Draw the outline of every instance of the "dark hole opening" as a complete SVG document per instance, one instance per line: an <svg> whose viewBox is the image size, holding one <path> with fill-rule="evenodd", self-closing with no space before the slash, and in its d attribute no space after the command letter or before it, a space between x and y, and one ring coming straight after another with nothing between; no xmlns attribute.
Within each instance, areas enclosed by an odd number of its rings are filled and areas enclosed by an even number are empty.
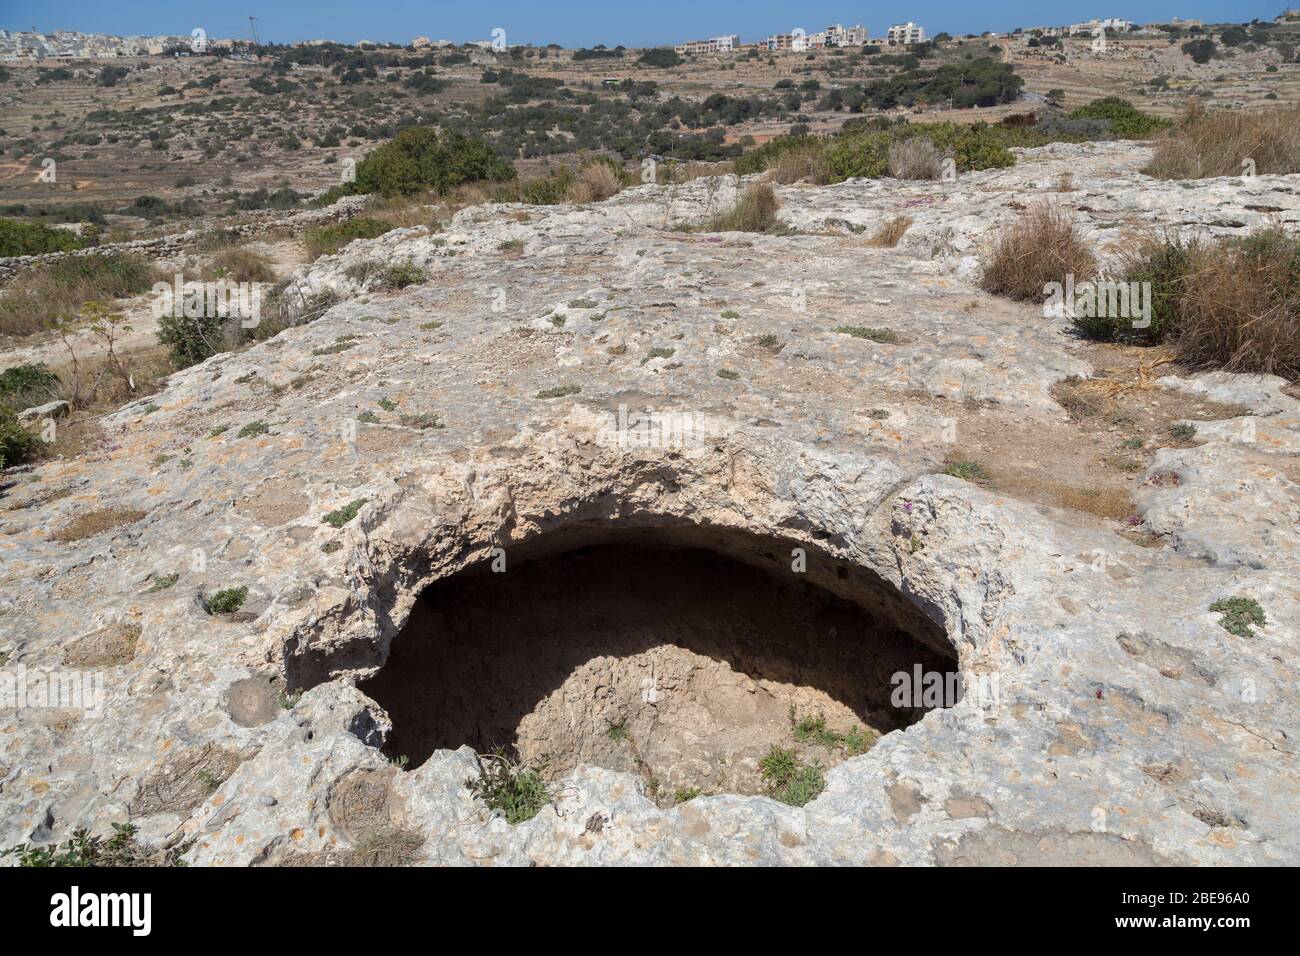
<svg viewBox="0 0 1300 956"><path fill-rule="evenodd" d="M508 552L503 574L482 564L435 583L422 592L385 665L360 687L388 710L395 727L385 751L413 770L435 751L467 745L484 754L498 747L554 776L582 764L640 773L653 797L695 787L704 792L762 792L759 761L774 746L793 750L802 762L827 768L870 747L880 734L911 725L926 709L892 704L894 673L955 672L957 659L942 629L873 573L807 550L806 571L798 572L798 543L734 532L688 528L628 530L611 539L607 530L578 528Z"/></svg>

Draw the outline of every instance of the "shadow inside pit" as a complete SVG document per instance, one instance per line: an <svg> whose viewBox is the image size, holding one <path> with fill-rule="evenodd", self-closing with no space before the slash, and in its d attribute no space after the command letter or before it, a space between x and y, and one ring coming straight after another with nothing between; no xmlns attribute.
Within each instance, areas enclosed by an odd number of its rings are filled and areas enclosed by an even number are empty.
<svg viewBox="0 0 1300 956"><path fill-rule="evenodd" d="M831 725L862 724L882 733L909 725L923 716L923 708L891 706L891 675L920 666L927 671L953 672L958 666L943 631L882 580L858 568L852 578L832 560L809 557L811 574L790 571L790 542L746 536L743 560L662 533L626 536L512 560L503 574L480 565L435 583L422 593L381 671L360 686L389 712L395 727L385 751L415 769L435 751L468 745L482 753L501 746L527 760L549 760L552 771L585 763L729 785L736 782L718 768L741 753L758 754L790 733L790 711L827 714ZM854 601L809 582L819 578ZM759 568L758 552L773 560Z"/></svg>

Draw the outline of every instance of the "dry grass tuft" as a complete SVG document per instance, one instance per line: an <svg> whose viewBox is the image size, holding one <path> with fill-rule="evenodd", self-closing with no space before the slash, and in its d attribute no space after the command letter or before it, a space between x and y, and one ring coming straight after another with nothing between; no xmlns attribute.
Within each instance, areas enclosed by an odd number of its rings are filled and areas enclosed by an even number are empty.
<svg viewBox="0 0 1300 956"><path fill-rule="evenodd" d="M821 183L826 181L827 173L824 148L819 145L811 145L804 147L787 150L780 154L767 175L772 182L786 185L803 181Z"/></svg>
<svg viewBox="0 0 1300 956"><path fill-rule="evenodd" d="M867 241L867 245L874 247L887 248L895 248L914 220L909 217L903 216L896 216L887 221Z"/></svg>
<svg viewBox="0 0 1300 956"><path fill-rule="evenodd" d="M576 203L600 202L618 193L622 187L619 176L609 163L601 162L592 162L583 167L578 174L577 179L570 188L569 201Z"/></svg>
<svg viewBox="0 0 1300 956"><path fill-rule="evenodd" d="M776 214L779 204L772 185L766 182L758 182L748 187L730 210L716 215L703 226L700 231L711 232L767 232L777 224Z"/></svg>
<svg viewBox="0 0 1300 956"><path fill-rule="evenodd" d="M1177 300L1179 317L1172 341L1179 359L1195 367L1221 367L1231 371L1273 374L1293 379L1300 378L1300 241L1280 230L1267 230L1239 240L1193 246L1190 255L1190 267Z"/></svg>
<svg viewBox="0 0 1300 956"><path fill-rule="evenodd" d="M1191 112L1170 135L1157 143L1153 159L1143 172L1159 179L1191 179L1243 175L1243 160L1254 160L1256 174L1292 174L1300 172L1300 108L1260 112L1229 111L1209 113Z"/></svg>
<svg viewBox="0 0 1300 956"><path fill-rule="evenodd" d="M930 139L922 137L910 137L894 143L888 148L888 174L894 178L912 180L938 180L942 172L942 155Z"/></svg>
<svg viewBox="0 0 1300 956"><path fill-rule="evenodd" d="M107 508L91 511L80 515L50 536L50 540L62 543L79 541L140 520L146 516L146 512L123 508Z"/></svg>
<svg viewBox="0 0 1300 956"><path fill-rule="evenodd" d="M233 246L219 251L212 256L203 276L204 280L213 281L223 278L236 282L256 282L270 284L277 280L270 261L266 255L246 247Z"/></svg>
<svg viewBox="0 0 1300 956"><path fill-rule="evenodd" d="M1076 283L1092 277L1097 271L1096 259L1069 213L1049 203L1042 203L1030 208L1014 223L1003 229L985 260L981 286L985 291L1024 301L1044 301L1044 286L1052 282L1063 283L1067 274L1074 274Z"/></svg>

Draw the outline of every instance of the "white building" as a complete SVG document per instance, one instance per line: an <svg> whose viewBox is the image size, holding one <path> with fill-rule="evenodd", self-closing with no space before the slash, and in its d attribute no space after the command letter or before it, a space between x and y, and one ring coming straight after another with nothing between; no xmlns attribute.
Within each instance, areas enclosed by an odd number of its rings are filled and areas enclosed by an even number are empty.
<svg viewBox="0 0 1300 956"><path fill-rule="evenodd" d="M740 46L740 37L733 34L710 38L705 40L692 41L676 46L675 51L682 55L694 55L721 52L729 52Z"/></svg>
<svg viewBox="0 0 1300 956"><path fill-rule="evenodd" d="M866 28L860 25L845 28L842 24L834 24L821 31L810 35L799 32L773 35L759 44L769 50L789 50L797 52L832 47L862 46L867 42L868 32Z"/></svg>
<svg viewBox="0 0 1300 956"><path fill-rule="evenodd" d="M1094 19L1084 22L1070 25L1067 30L1071 36L1082 35L1094 35L1102 30L1109 30L1117 32L1128 32L1133 25L1132 21L1119 18L1105 18L1103 19Z"/></svg>
<svg viewBox="0 0 1300 956"><path fill-rule="evenodd" d="M891 46L905 46L925 42L925 30L920 26L910 21L905 24L892 25L886 33L886 43Z"/></svg>

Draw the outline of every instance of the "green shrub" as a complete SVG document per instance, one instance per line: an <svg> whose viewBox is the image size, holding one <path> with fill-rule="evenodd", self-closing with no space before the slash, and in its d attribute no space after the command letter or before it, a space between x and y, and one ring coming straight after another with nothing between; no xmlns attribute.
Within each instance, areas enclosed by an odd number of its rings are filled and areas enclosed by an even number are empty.
<svg viewBox="0 0 1300 956"><path fill-rule="evenodd" d="M0 373L0 401L5 401L20 409L51 401L58 393L59 379L45 363L30 363L9 368Z"/></svg>
<svg viewBox="0 0 1300 956"><path fill-rule="evenodd" d="M1147 328L1135 328L1131 316L1077 316L1072 319L1073 325L1086 337L1106 341L1132 341L1144 343L1158 342L1176 326L1178 312L1178 300L1192 266L1193 242L1184 242L1175 235L1163 239L1148 238L1133 250L1122 257L1120 282L1150 283L1151 322Z"/></svg>
<svg viewBox="0 0 1300 956"><path fill-rule="evenodd" d="M333 254L356 239L367 239L376 238L391 230L393 226L381 220L365 217L354 217L334 224L306 230L303 237L304 243L312 258Z"/></svg>
<svg viewBox="0 0 1300 956"><path fill-rule="evenodd" d="M0 218L0 257L35 255L54 252L61 252L82 248L85 244L78 236L69 230L50 227L40 223L28 223L6 218Z"/></svg>
<svg viewBox="0 0 1300 956"><path fill-rule="evenodd" d="M192 318L182 316L164 315L158 319L157 337L160 343L167 347L170 360L178 370L201 363L213 355L231 349L238 332L239 319L203 316Z"/></svg>
<svg viewBox="0 0 1300 956"><path fill-rule="evenodd" d="M462 184L485 181L500 182L514 179L515 172L511 164L496 154L488 144L453 131L440 135L429 127L411 127L401 132L391 141L373 151L358 165L351 191L357 193L378 193L385 196L412 195L431 188L444 195Z"/></svg>
<svg viewBox="0 0 1300 956"><path fill-rule="evenodd" d="M1149 138L1157 132L1173 125L1171 121L1143 113L1135 108L1130 102L1118 97L1106 97L1092 102L1071 112L1068 117L1073 120L1088 119L1103 120L1109 123L1110 134L1119 139L1140 139Z"/></svg>
<svg viewBox="0 0 1300 956"><path fill-rule="evenodd" d="M222 589L211 596L205 603L205 608L210 615L215 615L233 613L243 606L248 594L248 586L240 586L235 588Z"/></svg>
<svg viewBox="0 0 1300 956"><path fill-rule="evenodd" d="M798 135L779 137L743 155L735 163L736 172L743 174L763 171L777 166L782 156L791 152L821 151L820 161L808 164L818 170L819 182L832 183L855 177L878 178L888 173L890 147L917 136L930 140L941 156L952 158L960 172L1014 166L1014 157L1003 143L1001 131L983 124L968 125L951 123L913 124L878 118L869 121L847 124L844 131L829 137Z"/></svg>
<svg viewBox="0 0 1300 956"><path fill-rule="evenodd" d="M0 403L0 468L6 468L26 461L36 450L39 439L19 423L14 412L4 405Z"/></svg>

